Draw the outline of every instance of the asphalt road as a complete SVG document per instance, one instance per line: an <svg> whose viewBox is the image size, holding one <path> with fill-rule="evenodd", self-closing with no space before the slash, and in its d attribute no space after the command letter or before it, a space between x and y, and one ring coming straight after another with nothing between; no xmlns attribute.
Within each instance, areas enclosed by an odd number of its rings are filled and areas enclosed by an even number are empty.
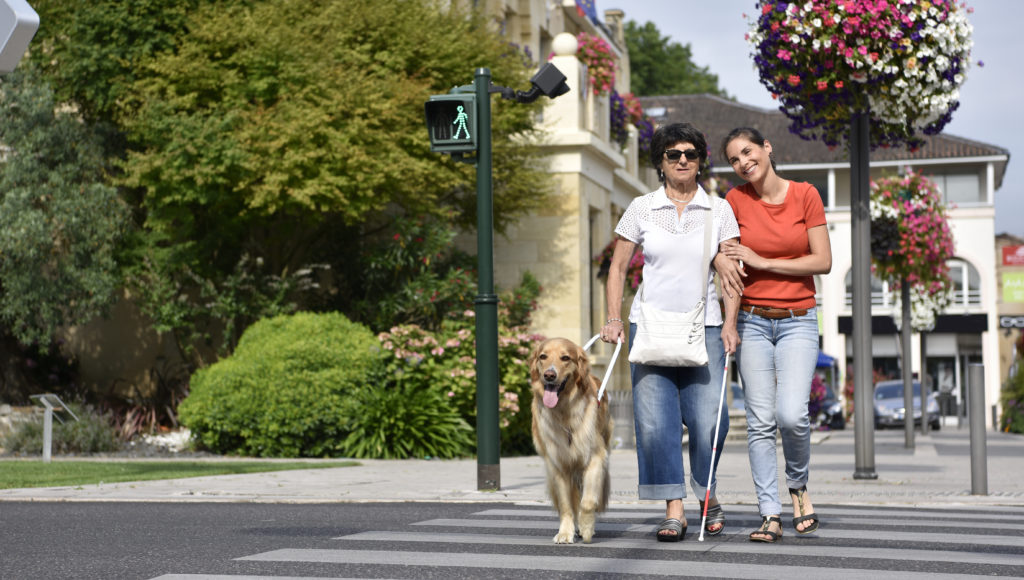
<svg viewBox="0 0 1024 580"><path fill-rule="evenodd" d="M750 543L746 536L759 522L753 506L727 506L728 522L725 534L697 542L698 514L688 513L690 528L683 543L654 542L653 530L662 513L654 503L617 504L599 519L597 538L592 545L557 546L550 543L558 522L549 508L535 504L398 502L308 504L254 503L2 502L0 506L0 576L3 580L120 579L199 580L258 578L576 578L714 577L719 578L928 578L1024 577L1024 507L954 506L942 509L907 506L870 506L816 505L823 521L818 533L797 537L786 519L783 540L777 545Z"/></svg>

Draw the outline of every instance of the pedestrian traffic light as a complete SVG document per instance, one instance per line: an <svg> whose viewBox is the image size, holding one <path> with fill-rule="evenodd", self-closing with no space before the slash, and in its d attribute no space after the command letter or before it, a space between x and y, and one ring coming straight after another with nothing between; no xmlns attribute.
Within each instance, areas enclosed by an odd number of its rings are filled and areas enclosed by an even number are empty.
<svg viewBox="0 0 1024 580"><path fill-rule="evenodd" d="M477 127L475 95L471 94L455 94L431 95L429 101L425 103L425 113L432 151L447 153L471 152L477 150Z"/></svg>

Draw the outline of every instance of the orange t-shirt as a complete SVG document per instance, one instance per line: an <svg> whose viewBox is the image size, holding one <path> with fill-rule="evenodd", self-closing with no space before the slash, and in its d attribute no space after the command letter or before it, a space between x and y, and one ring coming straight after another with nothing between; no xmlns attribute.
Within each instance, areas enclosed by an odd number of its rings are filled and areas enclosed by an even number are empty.
<svg viewBox="0 0 1024 580"><path fill-rule="evenodd" d="M726 199L732 207L740 229L740 242L762 257L772 259L790 259L810 255L807 229L826 224L825 212L820 195L814 186L808 183L790 181L783 204L774 205L764 202L751 184L745 183L727 192ZM793 276L774 273L747 267L742 300L743 304L797 309L815 307L815 289L813 276Z"/></svg>

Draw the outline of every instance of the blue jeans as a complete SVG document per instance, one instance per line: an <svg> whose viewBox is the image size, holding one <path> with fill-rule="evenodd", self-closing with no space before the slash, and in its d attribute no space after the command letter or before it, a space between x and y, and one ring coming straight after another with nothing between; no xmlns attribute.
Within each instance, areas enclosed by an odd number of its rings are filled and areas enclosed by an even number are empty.
<svg viewBox="0 0 1024 580"><path fill-rule="evenodd" d="M680 499L686 497L682 447L683 425L688 428L691 486L702 502L707 488L716 422L719 412L725 358L720 327L706 326L705 333L710 365L703 367L664 367L630 363L639 476L639 500ZM716 468L729 427L728 413L723 400L715 461ZM637 326L631 323L629 339L632 345ZM711 496L715 496L715 482L711 481Z"/></svg>
<svg viewBox="0 0 1024 580"><path fill-rule="evenodd" d="M742 310L739 314L737 329L741 342L737 352L737 362L744 389L747 423L749 460L761 516L781 514L781 503L779 498L776 441L776 431L780 431L788 488L798 488L806 484L808 479L810 448L810 423L808 407L812 379L818 356L818 327L816 309L812 308L804 316L781 319L767 319Z"/></svg>

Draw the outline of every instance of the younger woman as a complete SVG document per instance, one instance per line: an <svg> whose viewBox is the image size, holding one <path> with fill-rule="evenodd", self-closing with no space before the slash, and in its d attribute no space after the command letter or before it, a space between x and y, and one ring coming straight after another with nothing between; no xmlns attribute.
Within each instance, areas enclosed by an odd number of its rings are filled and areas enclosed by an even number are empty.
<svg viewBox="0 0 1024 580"><path fill-rule="evenodd" d="M723 141L722 152L738 176L748 182L730 190L725 198L732 207L740 229L740 242L725 242L715 263L728 293L742 292L737 328L740 340L736 359L744 387L748 432L748 453L763 525L749 536L751 541L776 542L782 535L776 454L776 430L781 433L787 483L794 510L793 526L799 534L812 533L819 525L807 492L810 440L809 396L819 348L818 329L813 274L827 274L831 268L831 251L823 205L818 191L811 184L789 181L776 174L771 145L756 128L736 128Z"/></svg>

